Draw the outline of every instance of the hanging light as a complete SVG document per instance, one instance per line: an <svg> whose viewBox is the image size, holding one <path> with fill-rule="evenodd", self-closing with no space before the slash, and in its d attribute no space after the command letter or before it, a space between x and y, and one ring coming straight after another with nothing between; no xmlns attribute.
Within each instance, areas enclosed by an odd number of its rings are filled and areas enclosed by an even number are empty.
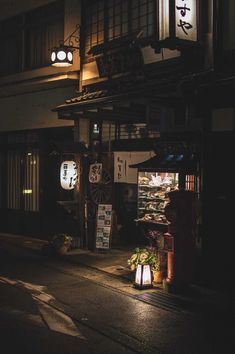
<svg viewBox="0 0 235 354"><path fill-rule="evenodd" d="M70 190L74 189L78 179L77 166L76 162L67 160L62 162L60 168L60 179L61 187L66 190Z"/></svg>
<svg viewBox="0 0 235 354"><path fill-rule="evenodd" d="M63 43L62 43L57 47L52 48L50 52L51 52L50 55L51 65L57 67L68 67L72 65L73 63L73 53L75 49L79 49L79 46L74 46L74 43L72 39L74 39L74 41L78 43L79 42L80 32L80 25L77 24L75 30L65 39Z"/></svg>
<svg viewBox="0 0 235 354"><path fill-rule="evenodd" d="M152 283L153 279L151 270L151 266L147 264L146 265L138 264L137 267L135 276L135 280L134 287L140 289L152 288L153 287Z"/></svg>
<svg viewBox="0 0 235 354"><path fill-rule="evenodd" d="M60 46L53 49L51 53L51 65L57 67L68 67L72 65L73 63L73 50L69 47L64 45L60 45Z"/></svg>

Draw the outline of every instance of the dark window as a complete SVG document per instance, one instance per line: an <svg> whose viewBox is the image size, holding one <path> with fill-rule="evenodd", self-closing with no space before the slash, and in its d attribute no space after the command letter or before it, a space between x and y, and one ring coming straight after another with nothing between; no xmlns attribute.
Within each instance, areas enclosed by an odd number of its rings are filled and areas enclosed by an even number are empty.
<svg viewBox="0 0 235 354"><path fill-rule="evenodd" d="M16 17L0 23L0 33L1 49L0 72L1 76L10 74L20 72L22 68L22 56L23 50L22 46L23 40L22 31L23 17Z"/></svg>
<svg viewBox="0 0 235 354"><path fill-rule="evenodd" d="M60 1L44 7L39 8L33 11L29 12L25 15L25 69L30 69L39 67L49 65L49 50L55 46L63 40L63 31L64 15L63 2Z"/></svg>
<svg viewBox="0 0 235 354"><path fill-rule="evenodd" d="M12 209L19 209L27 211L39 211L39 149L30 149L30 150L23 152L16 150L9 150L7 157L7 174L8 178L7 195L7 208Z"/></svg>
<svg viewBox="0 0 235 354"><path fill-rule="evenodd" d="M217 41L218 39L217 48L217 52L218 58L222 58L222 69L225 71L234 71L235 65L234 67L235 59L235 28L234 24L235 16L235 4L234 0L228 0L220 3L220 12L222 15L218 17L219 28L218 29L218 34Z"/></svg>
<svg viewBox="0 0 235 354"><path fill-rule="evenodd" d="M152 37L154 30L154 0L100 0L94 1L84 2L85 6L85 55L94 46L112 40L119 38L138 31L142 31L142 38Z"/></svg>
<svg viewBox="0 0 235 354"><path fill-rule="evenodd" d="M25 70L37 68L49 65L49 49L55 46L60 42L63 41L64 21L64 1L58 1L20 15L16 17L5 20L0 23L1 52L5 54L1 56L0 63L0 75L2 76L21 72Z"/></svg>
<svg viewBox="0 0 235 354"><path fill-rule="evenodd" d="M235 28L234 24L235 16L235 4L234 0L228 0L223 2L223 39L222 41L224 50L235 50Z"/></svg>

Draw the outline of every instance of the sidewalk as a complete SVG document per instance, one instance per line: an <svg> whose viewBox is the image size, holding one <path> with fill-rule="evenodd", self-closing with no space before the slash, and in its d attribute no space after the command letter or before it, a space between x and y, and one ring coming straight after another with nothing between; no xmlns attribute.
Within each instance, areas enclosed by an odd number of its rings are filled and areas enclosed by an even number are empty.
<svg viewBox="0 0 235 354"><path fill-rule="evenodd" d="M130 278L133 274L128 267L127 262L128 258L132 255L132 251L116 249L111 249L104 253L100 251L93 252L89 250L79 249L74 249L69 251L66 255L62 256L62 259L73 263L74 264L78 264L92 268L111 274L122 277L126 279ZM25 236L9 234L0 233L0 240L1 240L15 246L34 251L39 252L41 251L42 246L48 243L48 241Z"/></svg>
<svg viewBox="0 0 235 354"><path fill-rule="evenodd" d="M106 253L96 252L92 252L88 250L78 249L70 250L67 255L62 256L62 260L70 263L74 265L82 266L89 270L92 269L100 271L104 274L109 275L121 280L130 281L130 290L133 279L133 272L127 267L127 260L132 253L132 250L127 250L111 249ZM205 304L208 303L218 306L222 309L225 308L235 312L235 299L230 294L219 292L206 288L191 284L187 293L175 295L190 301L198 301ZM0 233L0 241L13 247L25 249L26 250L36 252L39 256L42 246L48 243L48 241L24 236ZM157 291L162 291L162 287L161 284L154 288ZM131 293L134 291L128 291Z"/></svg>

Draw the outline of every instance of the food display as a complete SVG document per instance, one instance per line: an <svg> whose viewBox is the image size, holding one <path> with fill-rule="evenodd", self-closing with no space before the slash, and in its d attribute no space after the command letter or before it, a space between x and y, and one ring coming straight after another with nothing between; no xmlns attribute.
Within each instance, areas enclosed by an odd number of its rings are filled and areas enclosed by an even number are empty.
<svg viewBox="0 0 235 354"><path fill-rule="evenodd" d="M168 193L173 190L178 189L178 173L156 172L139 172L138 177L138 221L148 221L154 223L167 224L167 221L164 212L166 206L169 201Z"/></svg>

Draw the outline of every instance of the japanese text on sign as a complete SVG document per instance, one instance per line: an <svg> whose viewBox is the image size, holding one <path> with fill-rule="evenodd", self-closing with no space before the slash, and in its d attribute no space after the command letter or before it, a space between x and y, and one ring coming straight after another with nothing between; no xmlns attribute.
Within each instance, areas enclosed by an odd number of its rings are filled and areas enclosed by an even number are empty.
<svg viewBox="0 0 235 354"><path fill-rule="evenodd" d="M100 163L94 163L96 164L92 164L90 165L89 174L89 182L92 183L99 183L101 179L102 173L102 164Z"/></svg>
<svg viewBox="0 0 235 354"><path fill-rule="evenodd" d="M176 9L175 7L176 15L176 35L178 38L187 40L196 41L197 39L197 17L196 4L196 0L176 0L175 5L176 3Z"/></svg>
<svg viewBox="0 0 235 354"><path fill-rule="evenodd" d="M77 167L76 162L72 161L66 161L62 162L60 170L60 180L62 188L68 190L74 189L75 186L78 178Z"/></svg>

